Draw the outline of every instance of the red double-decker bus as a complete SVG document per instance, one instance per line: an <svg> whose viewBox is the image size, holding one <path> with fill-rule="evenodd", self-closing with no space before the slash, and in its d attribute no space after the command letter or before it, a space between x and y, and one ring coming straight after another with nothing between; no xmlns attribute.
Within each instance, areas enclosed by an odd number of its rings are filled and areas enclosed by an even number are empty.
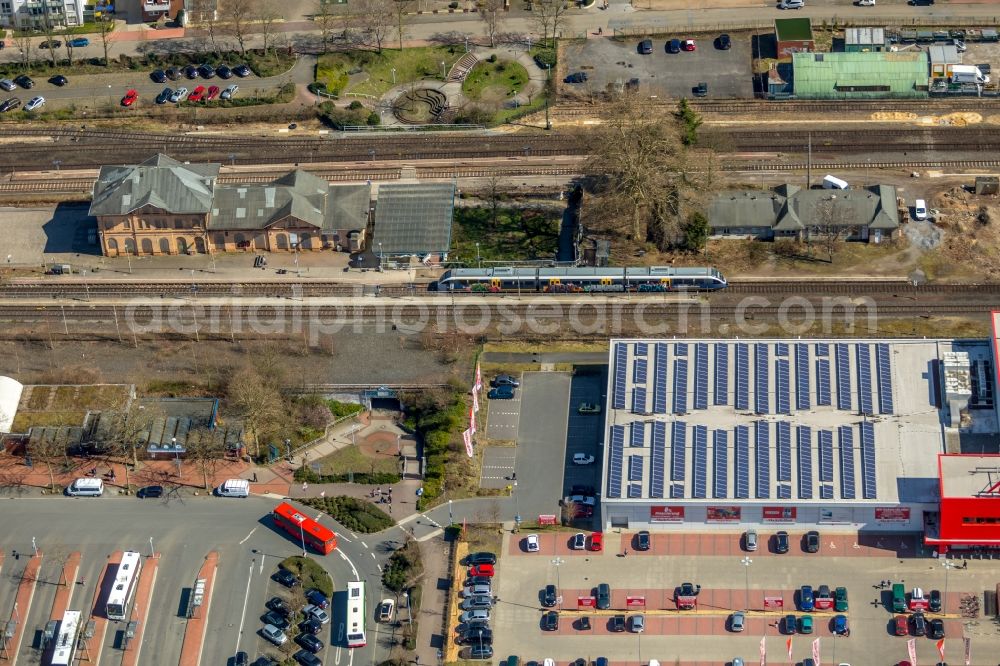
<svg viewBox="0 0 1000 666"><path fill-rule="evenodd" d="M284 501L273 510L272 515L275 523L291 535L295 540L300 542L304 541L305 545L322 554L328 554L336 548L336 538L333 531L323 526Z"/></svg>

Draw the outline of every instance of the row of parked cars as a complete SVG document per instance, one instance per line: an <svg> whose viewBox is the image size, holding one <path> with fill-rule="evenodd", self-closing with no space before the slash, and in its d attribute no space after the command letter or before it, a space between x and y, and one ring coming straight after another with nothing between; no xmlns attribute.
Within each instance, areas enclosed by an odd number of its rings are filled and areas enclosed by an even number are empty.
<svg viewBox="0 0 1000 666"><path fill-rule="evenodd" d="M231 68L227 65L223 64L216 67L206 63L199 66L193 65L188 65L184 67L171 67L164 70L155 70L149 76L155 83L164 83L168 80L175 81L185 78L192 80L199 78L211 79L217 76L223 79L229 79L235 76L243 79L253 73L247 64L241 64Z"/></svg>
<svg viewBox="0 0 1000 666"><path fill-rule="evenodd" d="M224 100L231 99L239 89L238 85L233 84L221 90L215 85L207 87L199 85L192 92L183 86L176 89L166 88L156 97L155 102L160 105L168 102L177 103L184 101L197 102L204 102L213 100L217 98ZM123 98L123 105L128 105Z"/></svg>
<svg viewBox="0 0 1000 666"><path fill-rule="evenodd" d="M467 556L463 561L468 568L464 585L461 594L463 599L460 605L459 625L456 644L469 646L467 659L491 659L493 655L493 633L490 625L491 613L495 600L492 590L492 583L497 562L497 556L491 552L476 552Z"/></svg>
<svg viewBox="0 0 1000 666"><path fill-rule="evenodd" d="M21 106L21 100L16 97L5 99L0 105L0 113L3 113L15 110ZM24 107L24 111L34 111L42 107L45 103L45 97L37 96L29 100L29 101Z"/></svg>
<svg viewBox="0 0 1000 666"><path fill-rule="evenodd" d="M326 647L319 635L331 620L329 612L330 601L326 595L317 589L310 589L305 592L306 604L296 612L285 599L274 595L266 604L266 612L260 617L263 625L260 631L261 636L275 645L280 647L289 641L287 630L297 621L298 632L293 639L301 648L293 656L296 662L303 666L321 666L323 662L317 655ZM279 569L274 576L275 580L286 587L293 588L301 585L300 579L292 572L286 569Z"/></svg>

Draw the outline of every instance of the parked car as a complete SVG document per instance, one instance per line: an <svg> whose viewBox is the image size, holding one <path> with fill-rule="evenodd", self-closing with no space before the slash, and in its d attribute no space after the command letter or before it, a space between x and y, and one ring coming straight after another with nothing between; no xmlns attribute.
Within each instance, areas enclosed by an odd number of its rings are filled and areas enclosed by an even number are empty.
<svg viewBox="0 0 1000 666"><path fill-rule="evenodd" d="M509 374L498 374L491 382L492 387L506 386L519 387L519 380Z"/></svg>
<svg viewBox="0 0 1000 666"><path fill-rule="evenodd" d="M847 612L849 609L847 588L843 587L837 587L834 592L834 610L837 612Z"/></svg>
<svg viewBox="0 0 1000 666"><path fill-rule="evenodd" d="M493 650L492 645L486 644L483 645L475 644L469 648L469 659L491 659L493 656Z"/></svg>
<svg viewBox="0 0 1000 666"><path fill-rule="evenodd" d="M245 64L240 64L233 68L232 67L232 71L237 77L244 78L248 76L252 73L251 69Z"/></svg>
<svg viewBox="0 0 1000 666"><path fill-rule="evenodd" d="M631 629L632 633L643 633L645 624L644 621L644 615L639 614L631 616Z"/></svg>
<svg viewBox="0 0 1000 666"><path fill-rule="evenodd" d="M692 94L696 97L706 97L708 94L708 86L707 82L700 82L692 88Z"/></svg>
<svg viewBox="0 0 1000 666"><path fill-rule="evenodd" d="M538 552L540 548L539 542L539 538L537 534L529 534L525 539L525 545L527 552Z"/></svg>
<svg viewBox="0 0 1000 666"><path fill-rule="evenodd" d="M799 624L798 629L800 633L805 634L811 634L813 631L813 620L812 616L807 615L799 618Z"/></svg>
<svg viewBox="0 0 1000 666"><path fill-rule="evenodd" d="M472 576L467 578L466 585L468 587L479 585L491 585L492 579L487 577L479 576Z"/></svg>
<svg viewBox="0 0 1000 666"><path fill-rule="evenodd" d="M198 68L193 65L188 65L182 69L184 75L187 79L192 80L198 78Z"/></svg>
<svg viewBox="0 0 1000 666"><path fill-rule="evenodd" d="M639 43L638 50L640 54L648 55L653 53L653 43L651 39L644 39Z"/></svg>
<svg viewBox="0 0 1000 666"><path fill-rule="evenodd" d="M696 42L692 39L684 39L681 45L681 49L686 52L692 52L696 50Z"/></svg>
<svg viewBox="0 0 1000 666"><path fill-rule="evenodd" d="M571 541L571 548L575 550L584 550L586 546L586 537L584 533L580 532L574 535Z"/></svg>
<svg viewBox="0 0 1000 666"><path fill-rule="evenodd" d="M481 577L492 578L495 574L495 570L494 565L488 564L482 564L480 565L475 565L469 568L468 573L469 577Z"/></svg>
<svg viewBox="0 0 1000 666"><path fill-rule="evenodd" d="M33 98L25 105L24 110L29 112L34 111L40 109L44 105L46 101L44 97L40 96L37 96Z"/></svg>
<svg viewBox="0 0 1000 666"><path fill-rule="evenodd" d="M206 63L202 65L197 69L201 77L205 79L209 79L213 78L216 74L215 68L211 65Z"/></svg>
<svg viewBox="0 0 1000 666"><path fill-rule="evenodd" d="M833 632L838 635L849 636L850 634L848 619L845 615L839 614L833 618Z"/></svg>
<svg viewBox="0 0 1000 666"><path fill-rule="evenodd" d="M220 78L225 79L229 79L233 76L233 72L227 65L223 64L216 68L216 73Z"/></svg>
<svg viewBox="0 0 1000 666"><path fill-rule="evenodd" d="M28 89L32 88L34 86L34 82L29 76L25 75L20 75L14 79L14 83L21 87L21 88Z"/></svg>
<svg viewBox="0 0 1000 666"><path fill-rule="evenodd" d="M542 596L542 605L549 608L553 607L557 604L558 596L556 585L548 584L544 589Z"/></svg>
<svg viewBox="0 0 1000 666"><path fill-rule="evenodd" d="M69 45L74 48L81 48L89 46L90 42L88 38L82 37L77 37L69 40Z"/></svg>
<svg viewBox="0 0 1000 666"><path fill-rule="evenodd" d="M121 101L121 105L125 107L130 107L137 101L138 97L138 92L134 89L129 89L124 96Z"/></svg>
<svg viewBox="0 0 1000 666"><path fill-rule="evenodd" d="M782 530L777 532L775 535L775 551L780 554L788 553L789 549L789 536L787 532Z"/></svg>
<svg viewBox="0 0 1000 666"><path fill-rule="evenodd" d="M165 70L165 75L169 80L174 81L179 80L182 75L181 71L175 67L170 67Z"/></svg>
<svg viewBox="0 0 1000 666"><path fill-rule="evenodd" d="M312 588L307 591L305 595L308 602L324 610L328 609L330 605L330 601L324 593L317 589Z"/></svg>
<svg viewBox="0 0 1000 666"><path fill-rule="evenodd" d="M931 6L935 4L935 0L908 0L908 4L912 6Z"/></svg>
<svg viewBox="0 0 1000 666"><path fill-rule="evenodd" d="M742 632L745 628L745 614L741 611L735 611L730 617L730 631L735 632Z"/></svg>
<svg viewBox="0 0 1000 666"><path fill-rule="evenodd" d="M578 452L573 455L572 462L577 465L587 465L591 464L595 461L595 457L581 452Z"/></svg>
<svg viewBox="0 0 1000 666"><path fill-rule="evenodd" d="M779 0L778 8L782 10L791 9L799 9L804 8L805 4L804 0Z"/></svg>
<svg viewBox="0 0 1000 666"><path fill-rule="evenodd" d="M927 219L928 213L926 203L924 199L916 199L914 206L914 219L918 221L923 221Z"/></svg>
<svg viewBox="0 0 1000 666"><path fill-rule="evenodd" d="M220 87L213 85L208 87L205 97L206 101L214 100L218 96L220 92Z"/></svg>
<svg viewBox="0 0 1000 666"><path fill-rule="evenodd" d="M264 614L261 619L265 624L274 626L283 630L289 626L288 618L284 615L276 611L272 610Z"/></svg>
<svg viewBox="0 0 1000 666"><path fill-rule="evenodd" d="M651 536L649 531L643 530L636 533L635 549L641 551L648 551L651 546Z"/></svg>
<svg viewBox="0 0 1000 666"><path fill-rule="evenodd" d="M805 585L800 588L799 597L799 605L801 610L808 612L814 610L814 597L812 587L808 585Z"/></svg>
<svg viewBox="0 0 1000 666"><path fill-rule="evenodd" d="M220 99L224 100L231 99L235 94L238 90L238 86L234 84L227 87L222 91L220 95Z"/></svg>
<svg viewBox="0 0 1000 666"><path fill-rule="evenodd" d="M905 636L909 633L907 616L903 615L897 615L894 619L894 628L896 636Z"/></svg>
<svg viewBox="0 0 1000 666"><path fill-rule="evenodd" d="M721 50L730 50L732 45L730 36L727 34L721 34L716 40L716 47Z"/></svg>
<svg viewBox="0 0 1000 666"><path fill-rule="evenodd" d="M596 608L599 610L606 610L610 608L611 600L611 593L610 586L606 583L602 583L597 586L596 601Z"/></svg>
<svg viewBox="0 0 1000 666"><path fill-rule="evenodd" d="M590 550L595 551L603 551L603 532L596 532L590 535Z"/></svg>
<svg viewBox="0 0 1000 666"><path fill-rule="evenodd" d="M287 635L279 628L271 624L267 624L261 629L261 633L264 638L276 645L280 646L287 642Z"/></svg>
<svg viewBox="0 0 1000 666"><path fill-rule="evenodd" d="M206 90L204 86L199 85L191 92L186 101L194 102L198 102L203 100Z"/></svg>
<svg viewBox="0 0 1000 666"><path fill-rule="evenodd" d="M549 611L543 614L542 629L546 631L557 631L559 624L559 615L557 611Z"/></svg>
<svg viewBox="0 0 1000 666"><path fill-rule="evenodd" d="M485 595L478 596L473 596L465 598L460 605L461 610L487 610L492 608L494 604L492 597Z"/></svg>
<svg viewBox="0 0 1000 666"><path fill-rule="evenodd" d="M330 616L325 610L314 604L308 604L302 608L302 613L306 616L310 616L325 625L330 622Z"/></svg>
<svg viewBox="0 0 1000 666"><path fill-rule="evenodd" d="M487 397L490 399L513 399L515 395L515 389L511 386L500 386L489 390Z"/></svg>
<svg viewBox="0 0 1000 666"><path fill-rule="evenodd" d="M487 628L478 628L460 633L455 641L460 644L492 644L493 640L493 633L491 629Z"/></svg>
<svg viewBox="0 0 1000 666"><path fill-rule="evenodd" d="M797 619L795 615L786 615L783 621L784 629L786 634L795 634L797 631Z"/></svg>
<svg viewBox="0 0 1000 666"><path fill-rule="evenodd" d="M472 586L465 587L461 592L461 596L465 597L488 596L492 594L492 589L490 585L477 584Z"/></svg>
<svg viewBox="0 0 1000 666"><path fill-rule="evenodd" d="M588 75L584 72L574 72L565 77L564 80L565 83L574 84L585 83L588 79Z"/></svg>
<svg viewBox="0 0 1000 666"><path fill-rule="evenodd" d="M744 547L747 552L755 552L758 548L758 535L756 531L751 529L746 531L744 534Z"/></svg>
<svg viewBox="0 0 1000 666"><path fill-rule="evenodd" d="M49 78L48 82L59 87L65 86L68 82L68 79L64 75L58 74L60 75L55 75Z"/></svg>
<svg viewBox="0 0 1000 666"><path fill-rule="evenodd" d="M942 606L942 596L940 590L931 590L928 600L929 610L932 612L941 612Z"/></svg>
<svg viewBox="0 0 1000 666"><path fill-rule="evenodd" d="M858 6L875 6L875 0L856 0L855 4Z"/></svg>
<svg viewBox="0 0 1000 666"><path fill-rule="evenodd" d="M809 553L817 553L820 548L820 535L818 531L808 531L805 536L805 550Z"/></svg>
<svg viewBox="0 0 1000 666"><path fill-rule="evenodd" d="M163 494L163 487L158 485L142 487L137 493L137 498L160 498Z"/></svg>
<svg viewBox="0 0 1000 666"><path fill-rule="evenodd" d="M10 91L15 90L17 86L12 80L8 79L0 79L0 88L6 91Z"/></svg>
<svg viewBox="0 0 1000 666"><path fill-rule="evenodd" d="M323 650L325 643L316 636L309 633L303 633L296 636L296 641L305 649L315 654Z"/></svg>
<svg viewBox="0 0 1000 666"><path fill-rule="evenodd" d="M923 613L918 612L911 615L912 633L915 636L924 636L926 633L926 621Z"/></svg>
<svg viewBox="0 0 1000 666"><path fill-rule="evenodd" d="M312 653L304 649L302 649L294 654L293 659L301 666L322 666L322 660Z"/></svg>
<svg viewBox="0 0 1000 666"><path fill-rule="evenodd" d="M173 92L169 100L173 103L178 103L186 98L189 92L186 87L180 87Z"/></svg>
<svg viewBox="0 0 1000 666"><path fill-rule="evenodd" d="M299 628L301 632L317 635L322 632L323 626L321 622L311 617L310 617L299 624Z"/></svg>
<svg viewBox="0 0 1000 666"><path fill-rule="evenodd" d="M465 563L471 566L485 564L496 565L497 561L497 558L495 554L490 552L476 552L468 555L465 559Z"/></svg>
<svg viewBox="0 0 1000 666"><path fill-rule="evenodd" d="M20 107L21 103L19 98L14 97L6 100L0 105L0 113L11 111Z"/></svg>
<svg viewBox="0 0 1000 666"><path fill-rule="evenodd" d="M290 571L286 569L278 569L274 576L275 581L286 587L292 588L300 585L299 579Z"/></svg>
<svg viewBox="0 0 1000 666"><path fill-rule="evenodd" d="M466 610L459 615L459 622L463 623L467 623L475 621L488 621L490 617L490 609L473 609L471 610Z"/></svg>
<svg viewBox="0 0 1000 666"><path fill-rule="evenodd" d="M935 618L929 622L929 629L928 633L931 638L936 640L945 638L945 628L943 620L939 618Z"/></svg>
<svg viewBox="0 0 1000 666"><path fill-rule="evenodd" d="M681 41L678 39L669 39L665 44L665 49L667 53L675 54L680 53L681 47Z"/></svg>
<svg viewBox="0 0 1000 666"><path fill-rule="evenodd" d="M613 632L624 632L626 623L624 615L614 615L611 619L611 623L610 630Z"/></svg>
<svg viewBox="0 0 1000 666"><path fill-rule="evenodd" d="M164 104L169 101L173 94L173 90L170 87L166 88L156 97L155 102L158 104Z"/></svg>
<svg viewBox="0 0 1000 666"><path fill-rule="evenodd" d="M289 604L279 597L275 596L268 600L264 605L270 610L276 612L286 618L292 617L293 612Z"/></svg>
<svg viewBox="0 0 1000 666"><path fill-rule="evenodd" d="M54 49L61 48L62 44L61 40L47 40L39 43L38 48L41 49Z"/></svg>

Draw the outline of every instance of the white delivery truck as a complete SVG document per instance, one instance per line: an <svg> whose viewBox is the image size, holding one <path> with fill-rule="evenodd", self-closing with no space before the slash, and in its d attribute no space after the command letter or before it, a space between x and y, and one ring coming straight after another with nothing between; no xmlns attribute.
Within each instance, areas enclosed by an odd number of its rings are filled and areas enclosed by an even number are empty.
<svg viewBox="0 0 1000 666"><path fill-rule="evenodd" d="M824 189L839 189L844 190L849 189L849 184L845 181L832 175L826 175L823 180L822 185Z"/></svg>
<svg viewBox="0 0 1000 666"><path fill-rule="evenodd" d="M969 83L983 85L990 83L990 77L983 74L979 67L972 65L951 65L949 69L951 81L954 83Z"/></svg>
<svg viewBox="0 0 1000 666"><path fill-rule="evenodd" d="M224 497L230 497L245 498L249 496L250 485L249 481L245 479L228 479L216 489L217 496Z"/></svg>

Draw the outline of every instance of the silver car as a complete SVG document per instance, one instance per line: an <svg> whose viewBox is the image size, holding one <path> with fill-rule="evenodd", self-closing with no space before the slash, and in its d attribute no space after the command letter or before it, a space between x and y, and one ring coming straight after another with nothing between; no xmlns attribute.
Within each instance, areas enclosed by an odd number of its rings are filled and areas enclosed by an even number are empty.
<svg viewBox="0 0 1000 666"><path fill-rule="evenodd" d="M262 635L268 640L276 645L280 646L287 642L287 636L282 630L275 626L270 624L265 624L261 631Z"/></svg>
<svg viewBox="0 0 1000 666"><path fill-rule="evenodd" d="M17 87L11 79L4 79L0 80L0 88L6 91L12 91Z"/></svg>
<svg viewBox="0 0 1000 666"><path fill-rule="evenodd" d="M643 633L645 624L643 615L632 615L631 618L631 631L634 633Z"/></svg>
<svg viewBox="0 0 1000 666"><path fill-rule="evenodd" d="M475 584L464 588L462 592L462 597L472 597L485 595L488 596L492 594L492 590L490 584Z"/></svg>
<svg viewBox="0 0 1000 666"><path fill-rule="evenodd" d="M741 611L737 611L732 614L730 618L730 630L733 632L743 632L745 628L745 614Z"/></svg>
<svg viewBox="0 0 1000 666"><path fill-rule="evenodd" d="M753 552L758 550L758 533L752 529L746 531L744 535L744 542L746 551Z"/></svg>
<svg viewBox="0 0 1000 666"><path fill-rule="evenodd" d="M231 99L235 94L239 90L238 85L233 84L225 88L220 94L220 98L224 100Z"/></svg>
<svg viewBox="0 0 1000 666"><path fill-rule="evenodd" d="M328 613L317 605L309 604L302 608L302 613L308 617L311 617L323 624L328 624L330 621L330 617Z"/></svg>
<svg viewBox="0 0 1000 666"><path fill-rule="evenodd" d="M187 96L189 92L186 87L180 87L174 91L170 98L170 102L177 103L184 100Z"/></svg>

